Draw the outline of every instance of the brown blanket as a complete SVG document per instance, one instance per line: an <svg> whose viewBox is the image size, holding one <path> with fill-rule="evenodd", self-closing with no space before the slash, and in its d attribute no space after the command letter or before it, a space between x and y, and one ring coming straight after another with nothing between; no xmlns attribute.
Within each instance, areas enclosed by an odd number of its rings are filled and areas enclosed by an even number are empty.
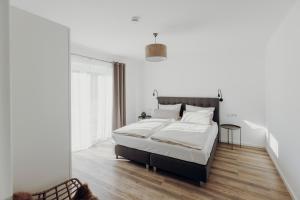
<svg viewBox="0 0 300 200"><path fill-rule="evenodd" d="M73 200L98 200L98 198L93 195L89 188L87 184L83 184L77 191L74 197L73 196Z"/></svg>

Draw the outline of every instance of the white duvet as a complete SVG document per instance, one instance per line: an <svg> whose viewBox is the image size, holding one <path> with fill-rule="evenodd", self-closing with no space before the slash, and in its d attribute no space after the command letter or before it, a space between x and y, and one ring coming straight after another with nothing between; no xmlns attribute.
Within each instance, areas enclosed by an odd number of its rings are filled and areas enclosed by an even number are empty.
<svg viewBox="0 0 300 200"><path fill-rule="evenodd" d="M204 148L207 141L209 137L209 128L211 128L211 125L203 125L194 123L180 122L174 122L163 128L151 136L151 139L157 141L172 144L178 145L194 149L200 150Z"/></svg>
<svg viewBox="0 0 300 200"><path fill-rule="evenodd" d="M145 119L147 120L142 120L138 122L130 124L126 126L120 128L113 131L113 134L120 134L130 136L143 138L147 138L154 133L160 129L164 127L169 124L172 120L168 119Z"/></svg>

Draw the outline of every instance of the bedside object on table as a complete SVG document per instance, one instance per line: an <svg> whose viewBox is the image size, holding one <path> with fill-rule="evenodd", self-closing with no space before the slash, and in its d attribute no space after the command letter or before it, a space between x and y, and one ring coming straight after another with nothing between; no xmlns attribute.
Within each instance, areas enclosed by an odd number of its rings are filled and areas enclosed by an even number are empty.
<svg viewBox="0 0 300 200"><path fill-rule="evenodd" d="M239 130L240 138L240 149L241 147L241 127L237 125L231 124L221 124L220 127L226 129L227 131L228 140L228 144L230 143L229 140L229 134L231 134L231 138L232 150L233 148L233 134L235 130Z"/></svg>
<svg viewBox="0 0 300 200"><path fill-rule="evenodd" d="M140 116L138 116L138 120L149 119L151 118L151 116L146 114L145 112L142 112Z"/></svg>

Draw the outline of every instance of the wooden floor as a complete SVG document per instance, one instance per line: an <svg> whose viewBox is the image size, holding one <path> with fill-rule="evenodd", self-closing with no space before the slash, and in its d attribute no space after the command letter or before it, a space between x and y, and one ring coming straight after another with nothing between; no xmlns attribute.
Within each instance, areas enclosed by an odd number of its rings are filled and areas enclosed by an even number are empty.
<svg viewBox="0 0 300 200"><path fill-rule="evenodd" d="M123 159L116 160L113 151L113 146L112 142L106 142L84 151L73 153L73 177L77 177L84 182L88 183L95 194L102 200L124 200L147 199L152 200L179 199L183 200L210 199L243 199L247 200L256 199L291 199L287 190L268 155L265 150L246 147L241 148L236 147L232 150L225 144L219 144L209 179L207 183L200 187L180 178L161 171L155 173L151 170L147 171L144 166L133 163Z"/></svg>

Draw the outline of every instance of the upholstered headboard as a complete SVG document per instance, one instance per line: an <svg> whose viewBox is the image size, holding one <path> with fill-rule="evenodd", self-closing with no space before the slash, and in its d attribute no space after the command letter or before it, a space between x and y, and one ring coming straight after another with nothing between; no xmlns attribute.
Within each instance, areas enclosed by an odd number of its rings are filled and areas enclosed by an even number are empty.
<svg viewBox="0 0 300 200"><path fill-rule="evenodd" d="M180 114L181 117L185 108L185 106L186 104L195 106L206 107L215 107L214 115L213 120L219 124L219 99L217 98L211 98L193 97L157 97L159 105L160 104L177 104L181 103L182 104Z"/></svg>

